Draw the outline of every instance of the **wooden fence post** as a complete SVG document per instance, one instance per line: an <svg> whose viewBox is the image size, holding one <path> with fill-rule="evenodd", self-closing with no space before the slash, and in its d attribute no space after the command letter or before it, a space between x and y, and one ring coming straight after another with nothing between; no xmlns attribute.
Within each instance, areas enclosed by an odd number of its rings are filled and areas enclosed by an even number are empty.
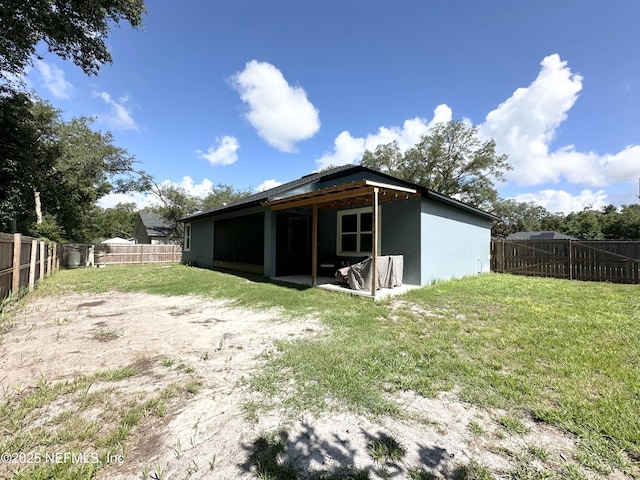
<svg viewBox="0 0 640 480"><path fill-rule="evenodd" d="M52 272L52 263L53 265L52 258L51 246L48 242L47 245L47 249L46 247L47 255L47 269L46 276L50 276Z"/></svg>
<svg viewBox="0 0 640 480"><path fill-rule="evenodd" d="M22 242L21 233L14 233L13 248L13 258L12 265L13 263L12 278L12 291L15 295L19 291L20 285L21 242Z"/></svg>
<svg viewBox="0 0 640 480"><path fill-rule="evenodd" d="M40 266L39 272L40 270L39 280L43 278L44 278L45 270L45 263L46 259L45 252L45 243L44 241L40 241L40 261L39 268Z"/></svg>
<svg viewBox="0 0 640 480"><path fill-rule="evenodd" d="M570 239L568 240L569 260L569 279L572 280L573 278L573 254L572 249L573 251L572 240Z"/></svg>
<svg viewBox="0 0 640 480"><path fill-rule="evenodd" d="M57 242L54 242L53 244L52 263L52 271L53 271L57 270L58 266L57 255Z"/></svg>
<svg viewBox="0 0 640 480"><path fill-rule="evenodd" d="M37 251L38 247L37 240L33 239L31 243L30 261L29 276L29 291L33 291L35 284L36 267Z"/></svg>

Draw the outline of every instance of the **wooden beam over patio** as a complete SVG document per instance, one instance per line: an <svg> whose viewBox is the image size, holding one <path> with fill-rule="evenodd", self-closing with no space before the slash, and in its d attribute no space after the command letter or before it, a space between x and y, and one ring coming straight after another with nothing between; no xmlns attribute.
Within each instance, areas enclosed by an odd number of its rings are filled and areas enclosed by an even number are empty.
<svg viewBox="0 0 640 480"><path fill-rule="evenodd" d="M361 180L342 185L338 185L289 197L268 201L263 204L269 206L274 210L281 210L293 208L311 208L315 203L321 209L328 209L341 208L349 206L370 205L373 201L374 189L379 189L379 202L411 198L420 194L414 189L367 180Z"/></svg>

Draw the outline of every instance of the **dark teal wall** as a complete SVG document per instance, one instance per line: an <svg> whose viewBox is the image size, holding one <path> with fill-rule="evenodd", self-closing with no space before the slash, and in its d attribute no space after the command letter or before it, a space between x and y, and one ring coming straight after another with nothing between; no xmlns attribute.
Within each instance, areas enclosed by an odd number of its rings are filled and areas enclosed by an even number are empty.
<svg viewBox="0 0 640 480"><path fill-rule="evenodd" d="M407 284L421 285L421 276L420 267L421 263L420 240L420 198L415 198L407 200L399 200L382 203L381 215L381 255L403 255L403 263L404 269L403 282Z"/></svg>
<svg viewBox="0 0 640 480"><path fill-rule="evenodd" d="M211 219L206 218L197 220L191 222L191 246L190 251L183 251L183 263L190 264L205 268L213 268L213 245L214 225Z"/></svg>

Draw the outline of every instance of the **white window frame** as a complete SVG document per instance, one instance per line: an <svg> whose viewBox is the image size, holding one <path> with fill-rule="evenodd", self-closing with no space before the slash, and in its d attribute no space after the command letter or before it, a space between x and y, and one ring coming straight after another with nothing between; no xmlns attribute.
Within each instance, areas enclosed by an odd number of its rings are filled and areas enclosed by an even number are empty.
<svg viewBox="0 0 640 480"><path fill-rule="evenodd" d="M372 233L371 231L361 231L361 213L373 213L373 207L364 207L352 209L340 210L337 213L337 225L336 254L340 256L357 256L372 255L372 251L362 251L360 245L361 234ZM342 231L342 217L346 215L353 215L357 214L357 228L356 232L346 232L349 233L357 233L357 247L356 251L347 251L343 250L342 245L343 232ZM380 209L379 207L378 212L377 239L378 237L378 255L381 249L380 235L381 231L380 226L381 222Z"/></svg>
<svg viewBox="0 0 640 480"><path fill-rule="evenodd" d="M184 226L184 242L183 247L184 251L190 251L191 247L191 242L192 234L191 223L185 223Z"/></svg>

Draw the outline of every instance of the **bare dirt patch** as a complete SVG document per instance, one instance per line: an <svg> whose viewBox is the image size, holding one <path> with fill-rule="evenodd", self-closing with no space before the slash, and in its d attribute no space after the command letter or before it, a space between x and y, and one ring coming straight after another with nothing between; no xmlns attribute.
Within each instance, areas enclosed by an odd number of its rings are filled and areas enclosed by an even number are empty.
<svg viewBox="0 0 640 480"><path fill-rule="evenodd" d="M146 478L255 478L257 458L264 453L265 437L276 431L286 447L274 458L278 465L290 464L304 472L336 473L346 468L366 470L371 478L409 478L409 472L423 471L424 476L411 478L451 478L457 466L475 460L498 474L513 470L520 456L543 450L548 455L547 464L558 465L573 459L574 441L551 428L525 421L528 433L514 436L499 425L500 412L488 412L459 402L454 392L427 399L406 391L393 397L407 414L402 418L370 418L341 411L289 418L280 410L249 421L242 407L253 395L245 381L261 363L260 355L273 348L276 339L325 334L323 325L311 318L278 322L278 310L255 312L235 308L224 301L209 301L196 297L165 297L142 294L107 293L36 298L18 313L15 326L5 334L0 350L0 400L36 389L41 381L59 382L105 370L132 367L136 374L108 384L96 383L82 392L85 409L77 410L85 420L105 424L112 420L108 410L132 398L145 398L189 377L200 382L190 395L171 398L163 415L150 416L136 426L125 442L123 461L115 462L99 470L98 478L111 479ZM41 425L79 402L78 395L60 398L39 410L40 418L32 418L33 426ZM376 459L373 447L384 445L392 438L402 453L401 457Z"/></svg>

